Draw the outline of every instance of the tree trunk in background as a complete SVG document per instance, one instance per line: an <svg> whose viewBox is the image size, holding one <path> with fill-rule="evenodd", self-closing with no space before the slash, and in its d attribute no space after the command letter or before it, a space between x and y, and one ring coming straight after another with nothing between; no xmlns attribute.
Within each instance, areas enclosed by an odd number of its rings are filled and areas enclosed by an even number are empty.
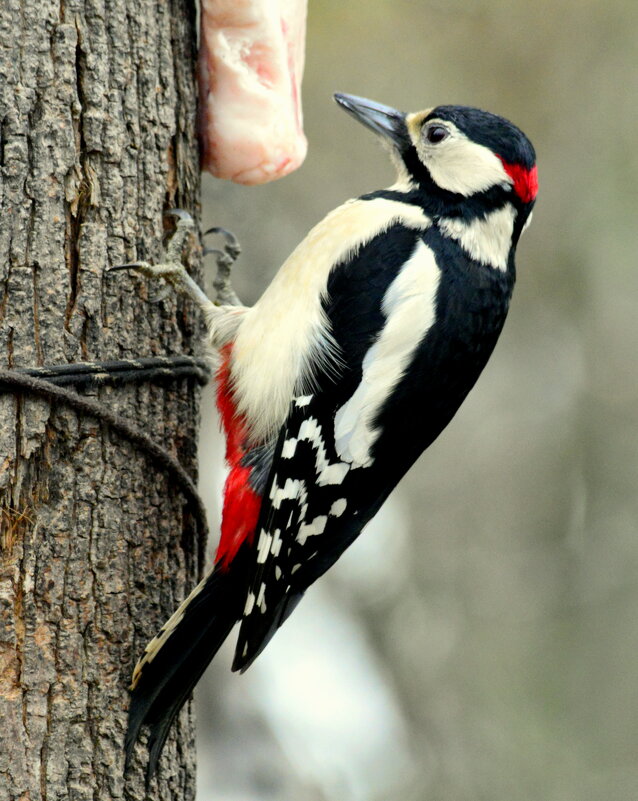
<svg viewBox="0 0 638 801"><path fill-rule="evenodd" d="M200 333L194 309L172 296L151 304L146 280L123 273L104 275L104 267L138 258L159 258L164 210L175 205L197 211L199 174L195 127L195 11L191 0L4 0L0 17L0 203L0 350L4 368L188 352ZM94 420L29 396L0 395L0 801L63 801L67 799L140 799L144 797L141 760L126 783L123 776L123 746L131 669L147 641L196 581L197 549L182 495L147 457ZM90 392L173 451L191 474L195 472L197 395L191 380L161 386L149 384ZM166 748L153 798L184 800L194 797L193 726L184 712Z"/></svg>

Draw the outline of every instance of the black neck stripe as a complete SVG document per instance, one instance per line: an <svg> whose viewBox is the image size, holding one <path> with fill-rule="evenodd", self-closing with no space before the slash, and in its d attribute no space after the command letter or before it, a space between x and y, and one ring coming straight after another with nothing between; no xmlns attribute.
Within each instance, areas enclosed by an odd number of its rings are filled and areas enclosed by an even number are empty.
<svg viewBox="0 0 638 801"><path fill-rule="evenodd" d="M445 199L433 195L419 187L412 190L404 191L388 189L375 191L361 196L360 200L372 200L379 198L400 202L416 206L422 209L427 215L435 220L440 217L459 218L467 222L477 219L483 219L487 214L502 208L511 201L510 192L502 187L494 187L467 197L446 192L449 198Z"/></svg>

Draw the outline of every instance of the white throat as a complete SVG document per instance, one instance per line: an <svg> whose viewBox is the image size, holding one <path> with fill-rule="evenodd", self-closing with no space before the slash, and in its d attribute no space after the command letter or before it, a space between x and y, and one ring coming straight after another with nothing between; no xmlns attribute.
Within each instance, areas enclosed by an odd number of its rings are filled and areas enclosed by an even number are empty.
<svg viewBox="0 0 638 801"><path fill-rule="evenodd" d="M441 218L438 222L438 226L443 234L458 241L461 246L469 256L487 266L506 271L511 247L514 224L516 213L512 204L506 203L503 207L487 214L484 218L478 218L469 222L454 218Z"/></svg>

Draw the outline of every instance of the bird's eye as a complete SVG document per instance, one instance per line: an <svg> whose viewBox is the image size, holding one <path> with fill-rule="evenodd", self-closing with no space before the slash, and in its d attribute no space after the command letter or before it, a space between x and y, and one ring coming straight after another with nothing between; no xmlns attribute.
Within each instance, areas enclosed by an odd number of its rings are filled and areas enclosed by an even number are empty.
<svg viewBox="0 0 638 801"><path fill-rule="evenodd" d="M431 125L426 130L425 135L428 142L432 144L436 144L446 139L449 135L449 131L444 126L438 125Z"/></svg>

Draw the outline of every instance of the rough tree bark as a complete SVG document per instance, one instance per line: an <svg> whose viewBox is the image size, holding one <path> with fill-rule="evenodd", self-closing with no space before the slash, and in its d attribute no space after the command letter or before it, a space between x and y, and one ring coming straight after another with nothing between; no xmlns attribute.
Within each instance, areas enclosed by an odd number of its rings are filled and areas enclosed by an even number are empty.
<svg viewBox="0 0 638 801"><path fill-rule="evenodd" d="M3 0L0 18L0 352L4 368L188 352L200 333L194 309L175 297L151 304L146 280L121 273L105 276L104 267L138 258L159 258L163 210L176 205L195 211L200 190L195 125L195 14L193 0ZM41 400L4 394L0 396L0 801L63 801L67 799L140 799L145 797L140 763L126 782L123 776L123 744L131 669L146 642L195 582L197 549L183 497L156 465L95 421ZM147 384L92 393L172 450L193 475L195 468L196 391L191 380L163 386ZM193 731L188 711L169 741L151 797L180 800L194 797Z"/></svg>

